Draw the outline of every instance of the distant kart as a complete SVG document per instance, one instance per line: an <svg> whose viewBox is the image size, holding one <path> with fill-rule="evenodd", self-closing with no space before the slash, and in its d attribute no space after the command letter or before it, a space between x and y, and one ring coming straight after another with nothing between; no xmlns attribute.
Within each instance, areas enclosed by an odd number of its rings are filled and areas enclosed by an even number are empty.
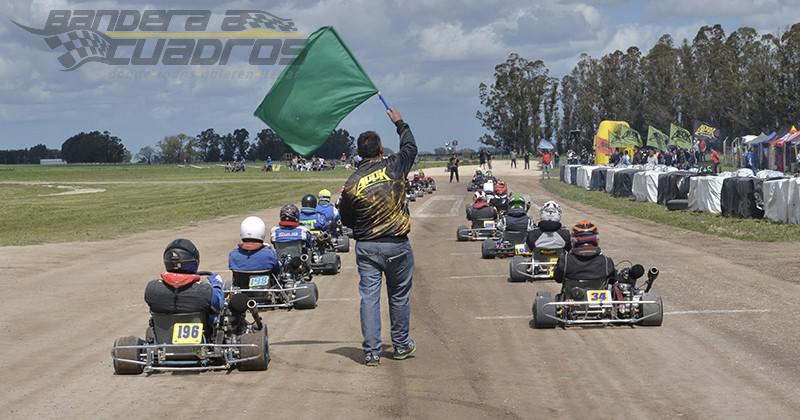
<svg viewBox="0 0 800 420"><path fill-rule="evenodd" d="M342 225L341 221L338 221L332 233L332 241L335 251L341 253L348 253L350 250L350 238L352 235L352 230Z"/></svg>
<svg viewBox="0 0 800 420"><path fill-rule="evenodd" d="M554 271L559 258L564 254L564 250L560 248L556 249L544 249L538 248L526 255L514 255L509 264L509 282L520 282L542 280L552 280L554 277Z"/></svg>
<svg viewBox="0 0 800 420"><path fill-rule="evenodd" d="M482 244L481 257L485 259L503 258L532 255L527 249L525 243L527 232L505 231L500 238L494 240L490 239L484 240Z"/></svg>
<svg viewBox="0 0 800 420"><path fill-rule="evenodd" d="M457 241L479 241L487 239L497 239L498 237L495 220L473 220L471 229L463 225L459 225L457 229Z"/></svg>
<svg viewBox="0 0 800 420"><path fill-rule="evenodd" d="M298 256L292 256L279 249L281 253L281 272L277 275L267 272L233 272L233 282L224 289L233 293L242 293L256 302L256 309L261 310L286 309L313 309L317 306L318 296L318 287L312 280L311 270L308 264L309 256L305 254Z"/></svg>
<svg viewBox="0 0 800 420"><path fill-rule="evenodd" d="M201 371L238 369L243 371L252 370L266 370L270 360L267 329L255 308L256 302L248 299L243 295L228 295L223 309L212 322L208 313L161 314L152 312L144 340L133 336L121 337L115 340L111 352L114 371L118 376L170 371ZM251 313L252 322L246 320L246 313Z"/></svg>
<svg viewBox="0 0 800 420"><path fill-rule="evenodd" d="M311 230L312 240L311 254L307 260L313 274L333 275L338 274L341 268L341 258L336 252L336 246L331 235L329 233L316 230Z"/></svg>
<svg viewBox="0 0 800 420"><path fill-rule="evenodd" d="M638 278L644 275L644 268L638 264L619 271L616 284L609 285L607 280L579 280L565 279L560 293L553 297L547 292L537 292L532 308L533 315L532 326L536 328L553 328L559 325L563 327L579 325L620 325L661 326L663 321L663 305L661 297L649 293L659 273L657 268L653 267L647 273L648 278L644 288L637 288L636 283Z"/></svg>

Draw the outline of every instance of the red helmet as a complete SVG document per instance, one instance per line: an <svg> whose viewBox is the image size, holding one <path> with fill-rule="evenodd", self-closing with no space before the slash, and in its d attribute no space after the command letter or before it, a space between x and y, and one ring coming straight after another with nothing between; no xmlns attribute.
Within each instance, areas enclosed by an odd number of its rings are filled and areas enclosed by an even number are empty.
<svg viewBox="0 0 800 420"><path fill-rule="evenodd" d="M598 246L599 241L598 237L599 235L597 227L593 223L584 220L577 223L572 229L572 241L575 246Z"/></svg>
<svg viewBox="0 0 800 420"><path fill-rule="evenodd" d="M506 183L501 181L502 182L498 182L495 186L495 195L505 195L508 191L508 189Z"/></svg>

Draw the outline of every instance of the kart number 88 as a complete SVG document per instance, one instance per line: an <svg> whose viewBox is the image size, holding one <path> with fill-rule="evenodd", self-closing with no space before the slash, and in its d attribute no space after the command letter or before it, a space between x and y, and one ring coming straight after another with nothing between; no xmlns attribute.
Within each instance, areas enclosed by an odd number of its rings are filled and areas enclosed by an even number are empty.
<svg viewBox="0 0 800 420"><path fill-rule="evenodd" d="M202 323L175 323L173 329L172 344L200 344L202 340L203 327Z"/></svg>

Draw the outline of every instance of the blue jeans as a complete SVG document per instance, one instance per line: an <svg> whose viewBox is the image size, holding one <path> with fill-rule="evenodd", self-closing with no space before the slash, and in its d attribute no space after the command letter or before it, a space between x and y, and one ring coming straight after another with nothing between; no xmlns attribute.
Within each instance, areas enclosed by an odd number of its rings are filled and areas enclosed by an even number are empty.
<svg viewBox="0 0 800 420"><path fill-rule="evenodd" d="M408 346L412 343L409 334L410 312L410 298L414 266L414 259L410 242L391 243L387 242L366 242L358 241L355 246L356 260L360 277L359 290L361 298L360 311L362 334L364 338L363 345L364 352L376 355L382 352L380 303L382 278L385 273L389 299L392 342L395 348Z"/></svg>

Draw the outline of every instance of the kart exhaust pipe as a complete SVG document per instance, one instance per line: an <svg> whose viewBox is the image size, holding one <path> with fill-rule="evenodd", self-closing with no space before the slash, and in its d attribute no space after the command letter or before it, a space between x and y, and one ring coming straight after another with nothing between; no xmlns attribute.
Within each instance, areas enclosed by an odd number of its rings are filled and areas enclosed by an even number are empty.
<svg viewBox="0 0 800 420"><path fill-rule="evenodd" d="M247 308L249 309L253 309L257 307L257 303L255 300L251 299L247 301Z"/></svg>
<svg viewBox="0 0 800 420"><path fill-rule="evenodd" d="M309 258L308 254L302 254L300 257L300 261L302 262L306 262L310 259Z"/></svg>
<svg viewBox="0 0 800 420"><path fill-rule="evenodd" d="M648 278L647 282L647 286L645 289L645 293L648 293L652 287L653 284L657 278L659 274L659 271L657 267L652 267L648 270L647 274Z"/></svg>

